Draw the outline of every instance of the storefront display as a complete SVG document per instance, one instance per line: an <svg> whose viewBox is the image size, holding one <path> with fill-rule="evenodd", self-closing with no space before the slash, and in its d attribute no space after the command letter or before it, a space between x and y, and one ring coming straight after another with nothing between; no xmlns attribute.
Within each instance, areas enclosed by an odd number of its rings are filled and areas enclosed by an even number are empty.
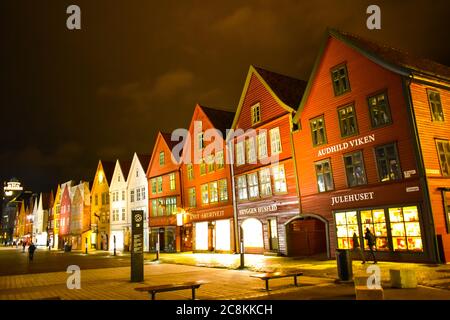
<svg viewBox="0 0 450 320"><path fill-rule="evenodd" d="M396 251L402 251L423 252L423 247L419 217L418 206L407 206L405 207L381 208L336 212L335 217L337 237L337 244L339 249L353 249L353 234L355 233L364 245L364 250L369 250L367 243L364 239L364 234L367 228L374 234L376 238L375 249L379 251ZM387 226L390 226L389 231Z"/></svg>

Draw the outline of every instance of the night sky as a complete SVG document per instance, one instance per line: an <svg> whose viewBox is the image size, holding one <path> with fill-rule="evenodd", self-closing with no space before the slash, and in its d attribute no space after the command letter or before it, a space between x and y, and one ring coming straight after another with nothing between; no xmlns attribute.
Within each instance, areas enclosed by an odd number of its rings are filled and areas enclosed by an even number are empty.
<svg viewBox="0 0 450 320"><path fill-rule="evenodd" d="M249 66L253 64L280 73L307 80L327 26L336 27L450 66L449 15L449 1L282 1L166 1L133 1L93 0L83 1L1 0L0 5L0 76L1 88L0 115L2 130L0 137L0 180L18 177L27 188L37 192L55 189L57 184L70 180L93 180L98 160L131 159L134 152L150 154L158 130L169 132L176 128L188 126L196 103L234 111L237 106ZM66 28L66 7L75 3L81 7L82 31L71 31ZM373 31L366 29L366 9L371 3L381 6L382 29Z"/></svg>

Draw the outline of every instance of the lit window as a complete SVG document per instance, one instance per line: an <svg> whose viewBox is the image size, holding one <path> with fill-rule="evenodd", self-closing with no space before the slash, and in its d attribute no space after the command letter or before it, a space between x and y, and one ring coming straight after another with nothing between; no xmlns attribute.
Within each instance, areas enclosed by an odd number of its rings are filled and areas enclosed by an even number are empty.
<svg viewBox="0 0 450 320"><path fill-rule="evenodd" d="M262 197L271 196L272 194L271 180L270 169L266 168L259 171L260 191L260 193Z"/></svg>
<svg viewBox="0 0 450 320"><path fill-rule="evenodd" d="M272 155L281 153L282 151L281 139L280 134L279 128L278 127L270 130L271 149L271 153Z"/></svg>
<svg viewBox="0 0 450 320"><path fill-rule="evenodd" d="M346 170L347 182L349 187L366 184L366 176L364 168L362 152L358 151L353 153L344 155L344 162Z"/></svg>
<svg viewBox="0 0 450 320"><path fill-rule="evenodd" d="M450 176L450 142L447 140L437 140L436 138L436 143L438 154L441 170L443 176Z"/></svg>
<svg viewBox="0 0 450 320"><path fill-rule="evenodd" d="M387 144L389 145L380 146L374 149L375 151L378 168L379 179L383 182L393 180L397 180L401 179L401 174L400 165L395 144Z"/></svg>
<svg viewBox="0 0 450 320"><path fill-rule="evenodd" d="M351 211L347 212L339 212L335 213L335 218L337 233L337 240L339 249L353 249L353 236L354 232L359 238L359 234L360 236L358 224L357 213L356 211Z"/></svg>
<svg viewBox="0 0 450 320"><path fill-rule="evenodd" d="M219 181L219 195L220 201L228 201L228 197L227 180L225 179L223 179Z"/></svg>
<svg viewBox="0 0 450 320"><path fill-rule="evenodd" d="M386 125L391 123L391 117L389 105L386 93L382 93L368 98L368 102L370 111L371 121L372 127L374 128Z"/></svg>
<svg viewBox="0 0 450 320"><path fill-rule="evenodd" d="M211 182L209 185L209 201L210 203L214 203L218 202L218 184L215 180L215 182Z"/></svg>
<svg viewBox="0 0 450 320"><path fill-rule="evenodd" d="M157 192L157 180L155 179L151 179L152 194L156 194Z"/></svg>
<svg viewBox="0 0 450 320"><path fill-rule="evenodd" d="M376 238L375 245L376 250L383 251L389 250L387 229L385 214L384 209L376 209L372 210L362 210L360 213L363 235L368 228L370 231ZM367 241L364 241L364 250L370 250Z"/></svg>
<svg viewBox="0 0 450 320"><path fill-rule="evenodd" d="M188 189L189 202L189 206L192 207L196 207L196 191L195 187L193 187Z"/></svg>
<svg viewBox="0 0 450 320"><path fill-rule="evenodd" d="M444 121L444 116L441 101L439 92L429 90L427 91L428 95L428 99L431 111L433 121Z"/></svg>
<svg viewBox="0 0 450 320"><path fill-rule="evenodd" d="M255 142L255 138L253 137L248 137L246 140L247 161L247 163L251 164L255 164L256 162L256 157Z"/></svg>
<svg viewBox="0 0 450 320"><path fill-rule="evenodd" d="M165 155L164 151L161 151L159 154L159 165L162 166L165 164Z"/></svg>
<svg viewBox="0 0 450 320"><path fill-rule="evenodd" d="M349 105L338 109L339 122L340 126L341 135L342 137L346 137L351 136L357 134L357 127L356 116L355 114L353 105Z"/></svg>
<svg viewBox="0 0 450 320"><path fill-rule="evenodd" d="M261 120L261 114L260 105L259 103L254 105L251 108L251 112L252 118L251 116L252 121L252 125L254 125L260 122Z"/></svg>
<svg viewBox="0 0 450 320"><path fill-rule="evenodd" d="M216 154L216 166L217 170L224 168L224 155L223 151L218 151Z"/></svg>
<svg viewBox="0 0 450 320"><path fill-rule="evenodd" d="M239 166L245 164L244 144L244 143L245 142L241 141L236 144L236 165Z"/></svg>
<svg viewBox="0 0 450 320"><path fill-rule="evenodd" d="M247 187L246 176L245 175L237 177L238 196L238 199L241 200L245 200L248 198L247 191Z"/></svg>
<svg viewBox="0 0 450 320"><path fill-rule="evenodd" d="M338 96L343 94L346 92L350 91L350 85L348 80L347 69L345 63L344 65L340 65L332 69L331 72L333 85L335 96Z"/></svg>
<svg viewBox="0 0 450 320"><path fill-rule="evenodd" d="M209 184L203 184L205 185L201 185L201 190L202 204L204 204L204 205L209 203L208 185Z"/></svg>
<svg viewBox="0 0 450 320"><path fill-rule="evenodd" d="M165 199L166 207L166 215L170 216L171 215L175 213L176 213L176 197L169 197Z"/></svg>
<svg viewBox="0 0 450 320"><path fill-rule="evenodd" d="M203 158L202 160L201 158L200 163L200 175L205 175L206 173L206 164Z"/></svg>
<svg viewBox="0 0 450 320"><path fill-rule="evenodd" d="M324 116L320 116L310 120L311 133L312 137L312 142L314 147L317 146L322 145L327 143L326 133L325 129Z"/></svg>
<svg viewBox="0 0 450 320"><path fill-rule="evenodd" d="M169 175L170 185L170 190L172 190L172 191L176 189L175 174L176 173L172 173Z"/></svg>
<svg viewBox="0 0 450 320"><path fill-rule="evenodd" d="M257 138L258 146L258 159L262 159L268 156L267 147L267 136L266 131L262 131L262 132L258 134Z"/></svg>
<svg viewBox="0 0 450 320"><path fill-rule="evenodd" d="M418 208L415 206L409 206L411 207L389 208L389 215L393 247L394 251L423 251L423 246L422 242L420 225L418 212Z"/></svg>
<svg viewBox="0 0 450 320"><path fill-rule="evenodd" d="M450 192L447 188L447 190L443 190L442 193L444 208L445 219L447 228L447 233L450 234Z"/></svg>
<svg viewBox="0 0 450 320"><path fill-rule="evenodd" d="M152 202L151 215L155 217L158 215L158 200L152 200Z"/></svg>
<svg viewBox="0 0 450 320"><path fill-rule="evenodd" d="M333 180L331 169L330 161L331 160L328 159L316 162L315 163L315 167L317 183L319 192L323 192L332 190L334 189Z"/></svg>
<svg viewBox="0 0 450 320"><path fill-rule="evenodd" d="M161 176L159 177L157 177L157 192L160 193L163 191L163 177Z"/></svg>
<svg viewBox="0 0 450 320"><path fill-rule="evenodd" d="M187 170L188 180L193 180L194 178L193 165L191 164L187 164Z"/></svg>
<svg viewBox="0 0 450 320"><path fill-rule="evenodd" d="M287 192L287 187L286 182L284 165L280 165L272 168L274 181L274 193L283 193Z"/></svg>
<svg viewBox="0 0 450 320"><path fill-rule="evenodd" d="M215 170L215 164L214 157L215 156L211 155L207 157L208 173L214 172Z"/></svg>
<svg viewBox="0 0 450 320"><path fill-rule="evenodd" d="M248 190L249 198L252 199L259 197L258 174L257 176L257 173L253 173L247 175Z"/></svg>

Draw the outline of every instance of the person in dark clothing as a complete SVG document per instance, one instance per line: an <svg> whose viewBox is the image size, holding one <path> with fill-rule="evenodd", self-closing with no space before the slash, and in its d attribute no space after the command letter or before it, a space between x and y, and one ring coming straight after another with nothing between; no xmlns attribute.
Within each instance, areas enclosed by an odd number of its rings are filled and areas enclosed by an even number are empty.
<svg viewBox="0 0 450 320"><path fill-rule="evenodd" d="M34 255L34 253L36 249L36 247L33 242L31 242L28 249L29 255L29 260L32 261L33 261Z"/></svg>
<svg viewBox="0 0 450 320"><path fill-rule="evenodd" d="M373 258L374 263L377 263L376 257L375 256L373 248L375 245L375 236L370 232L369 228L366 228L365 237L365 238L367 241L368 246L370 250L370 252Z"/></svg>
<svg viewBox="0 0 450 320"><path fill-rule="evenodd" d="M353 236L353 250L356 254L356 252L360 255L362 262L362 264L366 264L364 263L366 262L364 254L360 246L358 237L354 231Z"/></svg>

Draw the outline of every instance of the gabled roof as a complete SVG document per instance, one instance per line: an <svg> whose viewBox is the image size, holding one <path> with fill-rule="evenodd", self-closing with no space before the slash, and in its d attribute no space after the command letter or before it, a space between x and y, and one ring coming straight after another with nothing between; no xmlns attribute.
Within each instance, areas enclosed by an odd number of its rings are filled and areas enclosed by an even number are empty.
<svg viewBox="0 0 450 320"><path fill-rule="evenodd" d="M420 74L448 81L450 81L450 67L438 63L431 60L414 56L402 50L368 40L356 35L346 32L340 31L336 29L328 28L315 62L304 94L300 102L294 121L297 122L306 101L309 95L310 90L323 55L329 38L332 37L346 44L370 60L393 72L397 73L404 76L409 76L413 74Z"/></svg>
<svg viewBox="0 0 450 320"><path fill-rule="evenodd" d="M304 94L307 85L306 81L294 78L266 70L262 68L251 65L247 74L247 77L241 95L239 102L231 128L235 129L239 118L244 101L252 76L255 75L261 82L272 96L280 105L283 108L288 112L294 113L296 108L301 100Z"/></svg>
<svg viewBox="0 0 450 320"><path fill-rule="evenodd" d="M216 129L220 131L223 135L225 138L227 129L231 129L231 125L232 125L235 113L234 112L217 109L215 109L198 104L198 105L203 111L206 115L214 127Z"/></svg>
<svg viewBox="0 0 450 320"><path fill-rule="evenodd" d="M110 161L101 161L104 173L108 183L108 185L111 183L113 174L114 173L115 163L116 162Z"/></svg>

